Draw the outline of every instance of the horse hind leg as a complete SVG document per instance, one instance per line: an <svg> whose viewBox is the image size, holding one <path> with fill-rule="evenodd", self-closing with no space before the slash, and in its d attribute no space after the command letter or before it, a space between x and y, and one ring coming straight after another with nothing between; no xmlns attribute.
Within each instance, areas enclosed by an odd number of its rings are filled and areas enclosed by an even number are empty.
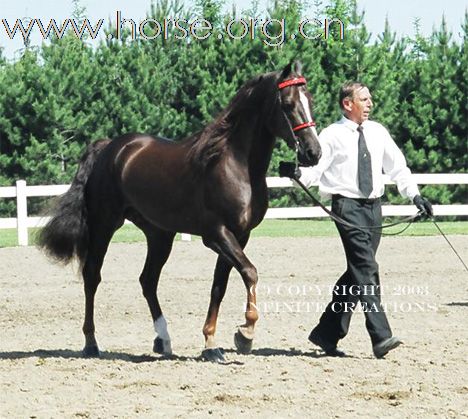
<svg viewBox="0 0 468 419"><path fill-rule="evenodd" d="M171 251L175 233L159 230L146 228L144 231L147 239L147 255L144 267L140 277L140 281L143 294L148 304L151 314L156 334L153 347L153 351L168 356L172 354L171 342L167 327L167 322L162 312L157 295L157 289L162 268L166 262Z"/></svg>
<svg viewBox="0 0 468 419"><path fill-rule="evenodd" d="M233 266L228 262L222 256L218 256L214 274L214 278L212 286L209 306L205 324L203 328L203 332L205 339L205 348L202 352L202 358L208 361L217 362L224 362L225 360L222 349L217 347L214 336L216 331L217 320L220 306L226 290L230 272Z"/></svg>
<svg viewBox="0 0 468 419"><path fill-rule="evenodd" d="M85 338L85 345L83 351L83 356L88 357L99 357L100 353L95 336L94 311L94 304L95 296L98 286L101 281L101 269L107 249L114 232L124 222L122 221L113 226L103 223L94 223L89 229L89 247L83 267L82 274L84 282L85 300L85 317L83 327L83 331Z"/></svg>

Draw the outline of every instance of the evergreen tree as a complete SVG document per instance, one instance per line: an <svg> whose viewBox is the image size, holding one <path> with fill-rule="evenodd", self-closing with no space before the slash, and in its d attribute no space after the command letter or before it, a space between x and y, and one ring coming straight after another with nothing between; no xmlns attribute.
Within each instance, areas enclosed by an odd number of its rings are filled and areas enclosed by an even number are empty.
<svg viewBox="0 0 468 419"><path fill-rule="evenodd" d="M428 40L418 36L414 42L413 59L406 68L400 92L401 114L400 135L404 142L405 154L414 172L425 173L432 173L456 172L463 169L463 161L460 157L462 150L466 151L466 142L459 136L464 130L460 129L463 112L460 106L463 101L458 98L463 94L456 82L459 63L459 47L451 41L451 35L447 30L445 19L443 19L440 29L434 32ZM435 202L449 203L454 193L454 188L447 186L440 186L436 187L426 186L423 193Z"/></svg>
<svg viewBox="0 0 468 419"><path fill-rule="evenodd" d="M369 85L375 105L372 117L387 126L398 145L402 148L413 171L422 173L463 172L467 168L468 108L468 14L462 26L463 38L460 43L453 42L444 20L428 39L420 34L417 19L415 39L397 39L386 21L383 30L372 43L356 0L333 0L325 7L320 0L314 0L312 5L294 0L276 0L264 14L259 12L259 0L253 0L248 10L223 12L223 0L197 0L193 8L186 7L181 0L160 0L152 4L147 16L163 24L165 18L186 19L186 33L170 24L166 34L149 22L145 27L144 36L134 40L128 24L119 40L109 38L116 26L108 26L106 39L96 48L70 34L37 48L28 45L16 61L7 62L0 53L0 185L10 185L17 179L26 178L29 184L65 183L70 181L85 145L98 138L113 137L132 131L144 132L178 139L199 130L218 114L246 81L258 74L279 69L293 59L301 60L310 91L314 98L314 111L319 131L341 116L337 100L338 90L344 81L357 79ZM433 202L466 202L466 186L426 186L423 191ZM273 191L271 205L308 205L300 190ZM205 39L197 39L188 33L188 24L197 17L211 22L213 34ZM292 151L280 139L273 154L269 175L276 175L279 160L294 158ZM86 10L78 0L73 0L73 17L77 23L86 19ZM251 28L254 19L275 19L285 24L272 23L262 32L262 21ZM305 17L318 19L323 27L311 20L301 35L299 26ZM1 200L0 212L12 213L14 205ZM401 199L394 188L386 194L393 203ZM231 36L227 36L226 27L233 18L237 22L230 26ZM344 40L342 36L339 19L344 25ZM324 17L338 19L325 23ZM242 17L247 27L240 23Z"/></svg>

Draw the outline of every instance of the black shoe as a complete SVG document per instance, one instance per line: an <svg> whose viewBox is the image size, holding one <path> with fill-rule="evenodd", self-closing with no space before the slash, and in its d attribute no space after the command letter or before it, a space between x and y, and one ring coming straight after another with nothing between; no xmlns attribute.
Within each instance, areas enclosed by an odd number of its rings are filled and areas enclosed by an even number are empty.
<svg viewBox="0 0 468 419"><path fill-rule="evenodd" d="M394 349L398 347L399 345L403 343L399 338L395 337L390 337L377 344L373 346L373 351L376 358L383 358L389 351Z"/></svg>
<svg viewBox="0 0 468 419"><path fill-rule="evenodd" d="M313 329L310 334L308 340L315 345L320 347L324 351L327 356L338 357L344 357L346 356L345 352L337 349L336 344L332 344L324 340L316 330L317 329Z"/></svg>

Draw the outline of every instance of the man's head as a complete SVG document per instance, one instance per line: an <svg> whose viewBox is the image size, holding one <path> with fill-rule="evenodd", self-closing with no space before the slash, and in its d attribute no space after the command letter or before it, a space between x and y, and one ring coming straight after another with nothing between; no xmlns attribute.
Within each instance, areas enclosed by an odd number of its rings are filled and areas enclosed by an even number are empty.
<svg viewBox="0 0 468 419"><path fill-rule="evenodd" d="M343 85L340 90L339 99L340 106L345 116L349 119L359 124L368 119L370 111L373 105L371 98L372 97L367 86L359 82L348 82Z"/></svg>

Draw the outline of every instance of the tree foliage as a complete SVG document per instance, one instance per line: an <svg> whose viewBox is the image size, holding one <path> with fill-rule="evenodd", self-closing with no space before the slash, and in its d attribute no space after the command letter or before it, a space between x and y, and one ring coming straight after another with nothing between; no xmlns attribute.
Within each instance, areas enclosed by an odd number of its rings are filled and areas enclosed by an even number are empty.
<svg viewBox="0 0 468 419"><path fill-rule="evenodd" d="M337 119L340 114L337 99L338 88L345 80L360 80L370 86L375 103L374 118L386 125L406 156L412 171L422 173L463 172L467 169L468 73L468 14L461 28L463 39L456 43L443 20L430 37L423 38L417 30L414 39L398 39L387 22L373 42L364 22L365 11L358 9L356 0L333 0L326 8L317 0L312 5L294 0L276 0L265 13L259 11L257 1L253 0L248 10L241 11L234 9L224 12L222 0L197 0L191 9L178 0L163 0L150 5L147 16L160 22L169 17L185 18L189 21L202 16L212 24L213 35L203 40L187 37L180 39L181 32L170 26L166 40L162 35L153 40L131 39L131 31L126 27L122 40L106 38L97 46L92 46L88 39L80 40L69 34L39 48L26 47L20 58L12 62L0 57L0 185L12 185L16 179L26 179L29 184L53 184L69 182L76 169L76 164L86 144L101 137L112 138L127 132L143 132L179 139L199 130L221 110L245 81L260 73L276 70L295 58L302 60L309 89L314 97L314 111L319 130ZM466 200L466 189L459 187L425 187L425 193L435 202L446 203ZM307 38L298 34L299 24L304 17L320 20L335 18L344 23L345 37L340 40L340 25L332 23L326 39L322 27L308 28ZM304 204L303 195L296 190L286 194L272 191L272 205ZM283 141L278 140L270 167L270 175L276 175L279 161L294 157ZM242 17L249 24L255 19L277 19L265 28L258 24L247 31L239 22L230 28L235 38L225 35L228 22ZM77 0L73 0L74 16L79 22L86 18L86 11ZM7 214L13 208L0 201L0 210ZM145 35L154 34L157 28L146 26ZM398 200L397 194L389 189L388 199ZM272 46L280 37L283 29L283 41ZM113 30L109 24L107 35Z"/></svg>

